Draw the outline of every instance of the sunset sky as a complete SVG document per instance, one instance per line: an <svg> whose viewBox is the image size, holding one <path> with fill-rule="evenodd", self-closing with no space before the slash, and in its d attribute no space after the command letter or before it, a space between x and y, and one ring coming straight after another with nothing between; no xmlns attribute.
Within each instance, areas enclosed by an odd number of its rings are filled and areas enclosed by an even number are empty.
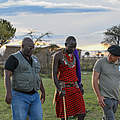
<svg viewBox="0 0 120 120"><path fill-rule="evenodd" d="M107 30L106 29L110 28L115 25L119 25L120 23L120 0L0 0L0 18L6 19L6 20L10 21L17 30L16 34L17 38L23 39L21 38L29 32L34 30L35 34L38 34L48 32L52 33L50 37L51 43L56 43L62 45L64 45L64 41L66 37L70 35L74 35L77 39L78 45L78 47L88 45L98 44L104 39L103 32Z"/></svg>

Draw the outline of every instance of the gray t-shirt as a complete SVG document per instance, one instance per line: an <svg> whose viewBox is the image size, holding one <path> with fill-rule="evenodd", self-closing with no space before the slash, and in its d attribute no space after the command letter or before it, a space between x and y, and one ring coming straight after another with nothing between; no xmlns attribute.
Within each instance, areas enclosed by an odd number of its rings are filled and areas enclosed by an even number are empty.
<svg viewBox="0 0 120 120"><path fill-rule="evenodd" d="M117 99L117 100L119 99L119 95L120 81L120 64L119 62L115 63L117 64L108 62L107 57L105 57L103 58L98 60L95 64L93 70L99 73L100 73L99 82L99 87L101 95L105 97Z"/></svg>

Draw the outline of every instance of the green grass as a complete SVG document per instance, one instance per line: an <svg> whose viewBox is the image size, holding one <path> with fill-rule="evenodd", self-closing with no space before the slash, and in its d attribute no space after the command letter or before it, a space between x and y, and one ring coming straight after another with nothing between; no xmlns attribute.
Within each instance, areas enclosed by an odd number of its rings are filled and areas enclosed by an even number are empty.
<svg viewBox="0 0 120 120"><path fill-rule="evenodd" d="M4 98L5 100L5 90L4 85L3 78L0 77L0 120L11 120L11 114L10 105L8 105L6 104Z"/></svg>
<svg viewBox="0 0 120 120"><path fill-rule="evenodd" d="M85 90L84 97L87 113L85 120L101 120L102 114L102 110L98 105L95 94L94 93L92 89L91 82L91 72L86 72L86 75L85 72L83 72L82 75L82 81L84 82L82 82L84 86L84 92ZM46 100L44 104L42 105L43 109L43 120L60 120L56 118L55 109L54 105L53 104L53 99L55 88L54 84L52 79L48 78L48 76L46 75L42 75L43 82L46 92ZM2 77L0 80L0 120L12 120L11 117L11 112L10 105L8 105L4 102L5 92L5 91L3 79ZM116 115L116 120L120 120L120 108L118 108Z"/></svg>

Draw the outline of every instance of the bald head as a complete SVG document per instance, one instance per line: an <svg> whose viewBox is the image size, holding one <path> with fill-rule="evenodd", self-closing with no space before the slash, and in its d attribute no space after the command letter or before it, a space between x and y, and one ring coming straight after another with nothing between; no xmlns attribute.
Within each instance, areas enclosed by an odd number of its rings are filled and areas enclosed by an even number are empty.
<svg viewBox="0 0 120 120"><path fill-rule="evenodd" d="M76 45L76 40L74 36L71 36L67 37L65 44L66 43L67 44L71 43L75 43Z"/></svg>
<svg viewBox="0 0 120 120"><path fill-rule="evenodd" d="M25 37L22 41L22 46L26 45L30 43L33 43L34 44L32 39L28 37Z"/></svg>
<svg viewBox="0 0 120 120"><path fill-rule="evenodd" d="M75 49L77 44L76 41L75 37L71 36L70 36L68 37L67 38L65 44L67 54L68 53L72 53Z"/></svg>
<svg viewBox="0 0 120 120"><path fill-rule="evenodd" d="M34 47L34 43L32 39L28 37L27 37L23 39L22 44L22 53L26 56L30 57L32 54Z"/></svg>

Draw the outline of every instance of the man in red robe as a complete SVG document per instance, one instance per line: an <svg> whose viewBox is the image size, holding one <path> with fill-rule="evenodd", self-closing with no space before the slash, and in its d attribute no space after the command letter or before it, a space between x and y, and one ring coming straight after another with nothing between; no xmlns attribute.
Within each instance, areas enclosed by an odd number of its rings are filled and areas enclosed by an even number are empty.
<svg viewBox="0 0 120 120"><path fill-rule="evenodd" d="M85 105L83 97L82 92L78 84L78 79L76 71L76 58L74 54L73 53L77 45L76 40L73 36L69 36L66 40L65 45L65 49L61 51L59 51L55 54L54 58L53 69L53 76L55 85L57 89L55 100L56 106L56 114L58 118L61 118L61 120L64 120L66 116L67 119L72 116L77 117L78 117L78 120L84 120L85 114Z"/></svg>

